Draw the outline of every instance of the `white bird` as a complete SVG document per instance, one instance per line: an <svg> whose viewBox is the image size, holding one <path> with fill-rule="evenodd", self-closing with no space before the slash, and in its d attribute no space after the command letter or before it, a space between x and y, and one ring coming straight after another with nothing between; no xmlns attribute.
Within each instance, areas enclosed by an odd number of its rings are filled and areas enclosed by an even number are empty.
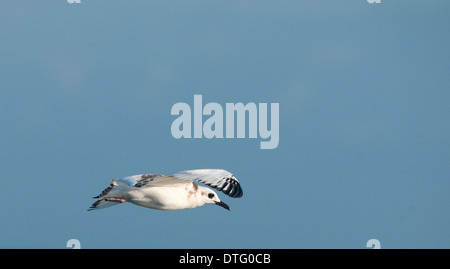
<svg viewBox="0 0 450 269"><path fill-rule="evenodd" d="M220 169L198 169L194 170L183 171L172 175L150 174L144 174L131 176L116 180L111 180L111 184L99 195L93 198L99 198L88 210L92 210L101 209L126 202L129 202L139 206L162 210L172 210L193 208L209 204L215 204L230 210L229 206L220 200L217 194L209 188L197 185L194 181L207 185L221 191L231 197L238 198L244 194L238 181L230 172Z"/></svg>

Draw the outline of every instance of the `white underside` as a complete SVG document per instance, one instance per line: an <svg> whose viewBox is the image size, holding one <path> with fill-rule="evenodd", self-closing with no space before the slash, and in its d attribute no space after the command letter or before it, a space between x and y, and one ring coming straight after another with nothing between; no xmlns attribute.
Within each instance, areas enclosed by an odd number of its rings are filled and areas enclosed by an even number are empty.
<svg viewBox="0 0 450 269"><path fill-rule="evenodd" d="M206 204L200 200L198 193L190 192L186 191L192 183L190 182L186 182L183 187L179 184L175 185L161 186L156 187L152 186L131 190L123 197L129 202L137 205L154 209L165 210L173 210L193 208Z"/></svg>

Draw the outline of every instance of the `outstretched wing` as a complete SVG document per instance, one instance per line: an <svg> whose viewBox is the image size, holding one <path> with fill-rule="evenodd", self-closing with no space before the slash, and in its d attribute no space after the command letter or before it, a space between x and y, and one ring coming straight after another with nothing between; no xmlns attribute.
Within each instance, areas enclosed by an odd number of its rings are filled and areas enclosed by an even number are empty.
<svg viewBox="0 0 450 269"><path fill-rule="evenodd" d="M199 182L214 188L222 192L231 197L236 198L242 197L243 193L242 187L234 175L227 171L222 169L199 169L195 170L189 170L180 172L172 175L174 177L185 180L190 180Z"/></svg>
<svg viewBox="0 0 450 269"><path fill-rule="evenodd" d="M156 174L142 174L140 175L135 175L123 178L124 179L119 179L118 181L125 183L130 186L139 188L146 185L155 180L158 178L162 177L164 175Z"/></svg>
<svg viewBox="0 0 450 269"><path fill-rule="evenodd" d="M221 169L199 169L195 170L189 170L176 173L172 175L150 174L144 174L131 176L118 180L119 181L125 183L130 186L140 188L146 186L148 187L182 183L185 180L197 181L214 188L222 192L231 197L236 198L242 197L243 191L237 179L228 171Z"/></svg>

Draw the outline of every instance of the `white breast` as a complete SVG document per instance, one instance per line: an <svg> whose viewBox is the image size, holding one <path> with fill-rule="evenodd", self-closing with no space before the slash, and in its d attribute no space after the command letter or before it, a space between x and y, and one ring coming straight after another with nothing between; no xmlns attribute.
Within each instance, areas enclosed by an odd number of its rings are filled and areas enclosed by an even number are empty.
<svg viewBox="0 0 450 269"><path fill-rule="evenodd" d="M191 181L187 181L183 184L179 184L160 186L156 187L152 186L137 189L129 192L129 202L142 206L154 209L165 210L172 210L192 208L204 205L205 204L200 198L200 193L198 190L198 185Z"/></svg>

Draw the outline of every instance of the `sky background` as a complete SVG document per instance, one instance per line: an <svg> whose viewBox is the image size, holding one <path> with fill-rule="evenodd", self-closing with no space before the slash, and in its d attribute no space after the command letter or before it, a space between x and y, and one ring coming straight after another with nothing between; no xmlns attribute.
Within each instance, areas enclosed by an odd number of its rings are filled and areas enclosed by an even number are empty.
<svg viewBox="0 0 450 269"><path fill-rule="evenodd" d="M68 239L79 239L82 248L365 248L368 239L379 239L382 248L450 248L450 1L382 0L382 4L370 4L365 0L343 1L322 0L286 1L161 1L81 0L82 4L68 4L66 0L40 1L1 0L0 5L0 199L0 248L65 248ZM189 210L159 211L128 204L87 212L95 197L114 179L142 173L170 173L197 168L221 168L231 171L242 184L244 196L236 200L219 192L222 200L231 206L231 211L209 205ZM260 139L174 139L169 131L175 117L170 114L172 105L181 101L193 106L193 94L203 94L203 103L216 102L225 107L225 103L280 103L280 139L278 149L260 150Z"/></svg>

